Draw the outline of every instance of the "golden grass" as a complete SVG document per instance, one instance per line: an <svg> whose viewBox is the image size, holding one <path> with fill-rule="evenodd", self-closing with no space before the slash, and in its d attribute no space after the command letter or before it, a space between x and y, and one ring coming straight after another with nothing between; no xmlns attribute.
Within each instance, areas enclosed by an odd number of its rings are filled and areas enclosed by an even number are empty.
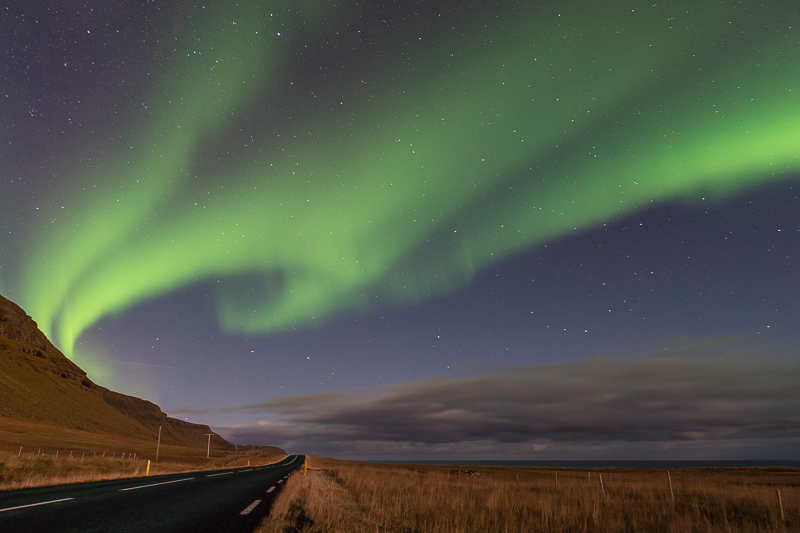
<svg viewBox="0 0 800 533"><path fill-rule="evenodd" d="M133 453L144 459L155 460L157 441L156 436L142 438L104 432L81 430L54 426L48 423L24 420L18 420L0 417L0 451L15 452L22 446L23 454L31 452L35 455L39 449L48 454L55 454L57 450L92 453L96 452L117 455ZM206 447L193 447L168 444L162 439L159 452L159 460L185 462L194 461L199 463L206 461ZM211 457L226 455L224 450L215 449L215 443L212 439Z"/></svg>
<svg viewBox="0 0 800 533"><path fill-rule="evenodd" d="M46 450L44 455L35 449L32 453L20 453L0 452L0 491L43 486L87 482L143 476L147 470L147 460L139 458L132 460L126 452L124 460L121 453L107 453L105 458L102 453L90 453L62 450ZM250 464L254 466L273 463L286 457L250 451L237 453L225 453L199 464L193 460L184 462L172 461L151 462L149 475L231 468Z"/></svg>
<svg viewBox="0 0 800 533"><path fill-rule="evenodd" d="M471 467L464 469L442 466L396 466L313 459L307 477L300 472L291 477L275 504L272 513L260 526L259 533L301 532L406 532L410 533L525 532L789 532L800 531L800 472L795 469L681 469L670 471L675 499L673 503L666 471L642 469L595 469L590 472L585 470L517 467ZM776 490L780 490L785 519L781 519Z"/></svg>

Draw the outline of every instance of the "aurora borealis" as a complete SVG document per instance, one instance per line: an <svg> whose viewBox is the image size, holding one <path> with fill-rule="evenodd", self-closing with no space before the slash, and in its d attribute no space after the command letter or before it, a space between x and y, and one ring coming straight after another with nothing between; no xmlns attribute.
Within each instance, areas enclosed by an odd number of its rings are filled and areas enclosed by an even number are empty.
<svg viewBox="0 0 800 533"><path fill-rule="evenodd" d="M717 340L735 353L742 350L719 338L770 332L781 353L796 360L798 332L777 326L796 324L800 110L800 41L796 9L790 3L722 2L501 2L497 4L438 2L357 3L225 1L211 4L130 2L113 9L102 3L38 5L15 3L4 10L5 85L0 208L0 292L23 306L62 350L91 373L178 412L252 404L286 394L306 394L448 375L450 366L472 375L491 373L493 365L529 365L581 359L691 336ZM629 304L623 292L605 293L602 280L641 276L644 267L651 277L637 291L637 305L658 317L654 330L592 313ZM646 232L628 242L635 257L650 257L634 269L591 247L633 226L634 219ZM713 278L715 306L703 325L682 323L699 280ZM159 376L158 368L214 386L210 397ZM752 301L788 302L768 326ZM722 265L729 226L737 228L738 261ZM515 316L505 323L481 304L485 291ZM546 329L563 318L563 331L582 331L587 339L555 340ZM550 277L549 287L535 295L519 283ZM742 281L755 279L761 293L738 299ZM499 291L488 289L494 271L512 281ZM456 332L440 342L426 337L444 324ZM699 255L680 276L665 266ZM546 311L544 293L572 310ZM563 275L582 269L590 289ZM469 338L482 327L497 345ZM256 420L223 418L217 424L249 423ZM338 371L346 381L322 384ZM314 358L315 370L297 367Z"/></svg>

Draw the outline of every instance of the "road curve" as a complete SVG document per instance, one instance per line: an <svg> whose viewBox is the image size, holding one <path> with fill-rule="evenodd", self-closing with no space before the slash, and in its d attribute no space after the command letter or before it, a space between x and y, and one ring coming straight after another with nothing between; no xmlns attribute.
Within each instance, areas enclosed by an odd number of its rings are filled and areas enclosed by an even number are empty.
<svg viewBox="0 0 800 533"><path fill-rule="evenodd" d="M0 532L75 532L87 533L114 532L178 532L251 533L269 510L285 479L304 462L304 456L291 456L283 461L271 465L124 479L118 480L20 490L0 493Z"/></svg>

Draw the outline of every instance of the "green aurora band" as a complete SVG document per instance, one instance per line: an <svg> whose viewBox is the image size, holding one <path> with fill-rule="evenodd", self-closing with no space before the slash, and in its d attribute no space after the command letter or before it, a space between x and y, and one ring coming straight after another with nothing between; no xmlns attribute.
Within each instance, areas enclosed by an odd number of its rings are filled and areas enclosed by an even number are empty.
<svg viewBox="0 0 800 533"><path fill-rule="evenodd" d="M725 196L797 173L800 148L800 50L789 7L759 8L757 3L718 3L704 10L687 3L579 2L536 8L513 5L489 18L465 16L452 37L438 27L412 34L416 41L375 66L359 67L347 83L307 87L299 81L292 118L280 121L262 110L286 87L302 32L329 31L338 21L363 15L355 4L343 13L309 2L300 12L219 2L215 13L194 12L171 57L161 58L158 93L150 118L131 139L122 140L110 166L79 177L68 200L52 200L64 207L62 216L36 235L22 271L22 304L71 358L80 335L103 317L191 284L215 282L219 326L228 332L262 333L316 323L338 313L416 302L460 289L484 267L524 250L665 201L700 201L701 196ZM266 124L246 147L237 140L258 115ZM208 152L236 150L226 164L214 164Z"/></svg>

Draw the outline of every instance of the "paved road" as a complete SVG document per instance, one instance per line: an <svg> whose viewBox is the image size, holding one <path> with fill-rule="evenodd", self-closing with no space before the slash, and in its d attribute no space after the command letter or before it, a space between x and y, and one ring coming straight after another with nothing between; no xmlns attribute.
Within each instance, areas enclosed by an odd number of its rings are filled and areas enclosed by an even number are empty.
<svg viewBox="0 0 800 533"><path fill-rule="evenodd" d="M267 515L273 500L287 477L304 462L304 456L292 456L274 465L168 475L21 490L0 493L0 532L52 533L59 532L229 532L252 532L263 517Z"/></svg>

